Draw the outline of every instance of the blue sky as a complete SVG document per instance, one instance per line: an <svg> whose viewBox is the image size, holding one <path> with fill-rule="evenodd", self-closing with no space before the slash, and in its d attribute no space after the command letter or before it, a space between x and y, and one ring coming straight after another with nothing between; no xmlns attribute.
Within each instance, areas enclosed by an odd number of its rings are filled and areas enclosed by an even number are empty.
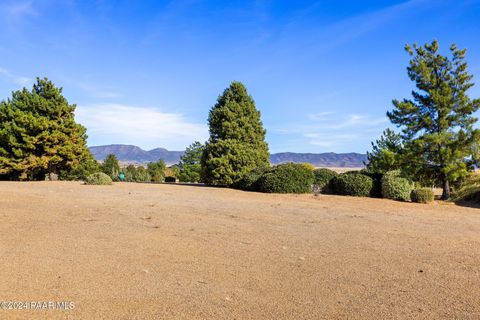
<svg viewBox="0 0 480 320"><path fill-rule="evenodd" d="M0 0L0 98L7 98L13 90L31 86L36 76L47 77L64 88L64 93L71 103L77 104L76 119L88 128L89 145L117 143L134 144L144 148L165 147L171 150L181 150L195 140L205 141L208 136L207 117L219 94L234 80L243 81L261 111L271 152L364 152L389 124L384 113L392 108L391 99L408 97L413 87L406 74L406 68L409 58L403 49L406 43L423 43L438 39L444 53L452 43L468 49L467 58L470 70L479 84L470 91L470 97L480 97L480 1L428 0L393 1L297 0L215 1L201 0L153 1Z"/></svg>

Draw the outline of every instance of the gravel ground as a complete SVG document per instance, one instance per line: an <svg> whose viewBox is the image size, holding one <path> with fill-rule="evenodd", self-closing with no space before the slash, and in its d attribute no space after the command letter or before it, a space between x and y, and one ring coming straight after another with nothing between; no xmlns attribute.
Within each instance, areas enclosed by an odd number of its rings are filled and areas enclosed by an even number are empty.
<svg viewBox="0 0 480 320"><path fill-rule="evenodd" d="M28 310L0 310L0 319L469 319L480 319L480 210L441 202L425 205L373 199L332 196L258 194L226 189L189 186L136 184L124 183L111 186L86 186L76 182L38 182L30 183L0 182L0 301L27 301ZM47 301L73 303L71 310L44 309Z"/></svg>

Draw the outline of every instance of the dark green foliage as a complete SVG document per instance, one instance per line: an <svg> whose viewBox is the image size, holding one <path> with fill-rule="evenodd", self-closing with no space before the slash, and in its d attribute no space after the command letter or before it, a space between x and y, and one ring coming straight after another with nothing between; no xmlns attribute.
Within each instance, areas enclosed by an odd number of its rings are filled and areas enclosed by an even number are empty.
<svg viewBox="0 0 480 320"><path fill-rule="evenodd" d="M112 183L112 179L106 174L102 172L97 172L86 177L84 182L88 185L111 185Z"/></svg>
<svg viewBox="0 0 480 320"><path fill-rule="evenodd" d="M108 154L103 162L101 166L101 171L109 176L114 181L118 181L118 176L120 171L120 167L119 162L117 158L114 154Z"/></svg>
<svg viewBox="0 0 480 320"><path fill-rule="evenodd" d="M269 165L269 152L265 137L266 132L263 127L260 117L260 113L256 108L253 99L248 93L244 85L239 82L233 82L219 98L209 114L210 137L203 152L201 162L203 180L207 183L221 185L231 185L239 180L255 168Z"/></svg>
<svg viewBox="0 0 480 320"><path fill-rule="evenodd" d="M403 148L401 135L396 133L390 129L386 129L379 140L372 142L372 151L367 153L367 168L369 172L384 173L388 171L400 169L401 165L401 153Z"/></svg>
<svg viewBox="0 0 480 320"><path fill-rule="evenodd" d="M52 179L56 178L61 171L69 172L78 168L80 161L88 157L88 150L86 144L86 129L75 122L74 113L76 106L69 104L62 94L62 88L57 88L50 80L37 78L32 90L23 89L12 93L12 98L0 102L0 175L13 180L43 180L47 174Z"/></svg>
<svg viewBox="0 0 480 320"><path fill-rule="evenodd" d="M480 99L471 100L466 93L473 86L472 75L468 74L465 59L465 50L458 50L455 45L450 46L451 57L439 55L439 46L437 40L431 43L423 46L414 45L412 49L408 44L405 48L412 58L407 69L410 79L414 81L419 91L412 91L413 99L400 101L394 100L394 110L387 113L391 121L402 129L402 138L404 142L404 165L403 170L409 171L411 176L418 177L424 181L428 179L441 182L443 186L443 199L448 199L450 192L450 183L465 176L469 170L464 158L471 155L472 145L478 138L480 131L472 127L478 120L472 115L480 108Z"/></svg>
<svg viewBox="0 0 480 320"><path fill-rule="evenodd" d="M234 188L247 191L258 191L258 183L257 183L260 177L267 172L270 168L265 166L261 166L261 167L256 168L247 174L233 185Z"/></svg>
<svg viewBox="0 0 480 320"><path fill-rule="evenodd" d="M411 200L411 193L414 188L414 184L409 180L403 176L399 170L391 171L384 174L382 178L382 195L384 198L396 200L409 201Z"/></svg>
<svg viewBox="0 0 480 320"><path fill-rule="evenodd" d="M179 165L179 180L183 182L201 182L201 160L204 149L204 145L197 141L196 141L186 148L185 153L181 157Z"/></svg>
<svg viewBox="0 0 480 320"><path fill-rule="evenodd" d="M100 171L100 165L90 152L88 152L85 159L82 159L78 167L69 171L65 170L60 171L59 179L64 180L71 180L69 181L78 180L85 180L86 177L92 174Z"/></svg>
<svg viewBox="0 0 480 320"><path fill-rule="evenodd" d="M166 176L164 181L167 183L174 183L176 182L176 178L172 176Z"/></svg>
<svg viewBox="0 0 480 320"><path fill-rule="evenodd" d="M372 191L370 196L373 197L378 198L382 198L382 187L381 180L383 176L383 173L376 172L367 168L365 169L360 170L360 173L370 177L373 181L373 186Z"/></svg>
<svg viewBox="0 0 480 320"><path fill-rule="evenodd" d="M152 182L163 182L164 180L164 174L166 167L165 162L161 159L156 162L152 162L147 164L147 170Z"/></svg>
<svg viewBox="0 0 480 320"><path fill-rule="evenodd" d="M325 168L319 168L321 169L316 169L313 171L314 175L314 181L313 192L316 193L323 193L327 194L333 192L333 187L332 183L333 179L339 175L338 173L332 170Z"/></svg>
<svg viewBox="0 0 480 320"><path fill-rule="evenodd" d="M411 194L411 199L413 202L422 203L429 203L434 201L434 193L432 189L430 188L419 188L414 190L413 190Z"/></svg>
<svg viewBox="0 0 480 320"><path fill-rule="evenodd" d="M358 172L352 172L348 173L343 173L334 178L332 182L334 191L335 194L344 195L364 197L368 197L371 195L373 188L373 179L365 175Z"/></svg>
<svg viewBox="0 0 480 320"><path fill-rule="evenodd" d="M311 191L312 186L314 179L313 172L305 166L301 164L289 163L281 164L270 169L259 178L257 183L258 191L269 193L307 193Z"/></svg>

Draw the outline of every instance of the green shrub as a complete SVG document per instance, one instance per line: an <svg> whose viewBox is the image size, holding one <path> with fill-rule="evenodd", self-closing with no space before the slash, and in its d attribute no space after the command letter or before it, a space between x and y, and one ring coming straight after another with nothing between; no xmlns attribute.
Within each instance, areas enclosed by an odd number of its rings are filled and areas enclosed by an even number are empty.
<svg viewBox="0 0 480 320"><path fill-rule="evenodd" d="M383 175L383 173L373 171L373 170L366 169L362 169L361 171L360 169L360 173L370 177L373 181L373 186L371 194L371 197L380 198L382 198L382 191L381 182Z"/></svg>
<svg viewBox="0 0 480 320"><path fill-rule="evenodd" d="M430 188L420 188L413 190L411 194L411 199L413 202L422 203L426 203L433 202L434 200L434 193L432 189Z"/></svg>
<svg viewBox="0 0 480 320"><path fill-rule="evenodd" d="M368 176L362 174L358 172L350 172L348 173L343 173L334 178L332 182L335 193L341 195L347 195L354 196L367 197L371 195L373 187L373 179Z"/></svg>
<svg viewBox="0 0 480 320"><path fill-rule="evenodd" d="M457 191L455 191L450 200L455 202L464 201L469 201L480 202L480 173L471 173L465 180Z"/></svg>
<svg viewBox="0 0 480 320"><path fill-rule="evenodd" d="M164 178L164 182L169 183L174 183L176 182L176 178L172 176L167 176Z"/></svg>
<svg viewBox="0 0 480 320"><path fill-rule="evenodd" d="M313 171L314 175L314 181L313 192L316 193L331 193L333 192L333 188L332 183L333 179L339 175L338 173L332 170L325 168L321 168Z"/></svg>
<svg viewBox="0 0 480 320"><path fill-rule="evenodd" d="M385 173L382 179L382 195L384 198L396 200L410 201L411 197L411 193L414 188L414 184L409 180L403 177L402 176L400 170L396 170Z"/></svg>
<svg viewBox="0 0 480 320"><path fill-rule="evenodd" d="M270 193L306 193L311 191L312 186L314 179L313 172L308 168L301 164L287 163L275 166L266 172L258 179L257 183L258 191Z"/></svg>
<svg viewBox="0 0 480 320"><path fill-rule="evenodd" d="M112 179L106 174L102 172L98 172L90 175L85 178L85 184L90 185L111 185L112 183Z"/></svg>
<svg viewBox="0 0 480 320"><path fill-rule="evenodd" d="M257 191L258 189L258 181L262 175L266 173L270 168L265 166L261 166L254 169L250 172L247 174L237 182L233 184L233 188L234 188L247 191Z"/></svg>

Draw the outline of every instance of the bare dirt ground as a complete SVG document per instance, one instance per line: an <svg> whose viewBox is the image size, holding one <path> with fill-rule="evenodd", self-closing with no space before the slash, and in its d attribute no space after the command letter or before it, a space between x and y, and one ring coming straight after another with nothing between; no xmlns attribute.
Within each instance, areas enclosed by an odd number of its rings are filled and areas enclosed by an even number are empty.
<svg viewBox="0 0 480 320"><path fill-rule="evenodd" d="M386 200L331 196L293 195L271 195L193 186L133 184L126 183L109 186L86 186L76 182L54 182L22 183L0 182L0 301L74 301L74 310L0 310L1 319L480 319L480 210L443 203L428 205L395 202Z"/></svg>

